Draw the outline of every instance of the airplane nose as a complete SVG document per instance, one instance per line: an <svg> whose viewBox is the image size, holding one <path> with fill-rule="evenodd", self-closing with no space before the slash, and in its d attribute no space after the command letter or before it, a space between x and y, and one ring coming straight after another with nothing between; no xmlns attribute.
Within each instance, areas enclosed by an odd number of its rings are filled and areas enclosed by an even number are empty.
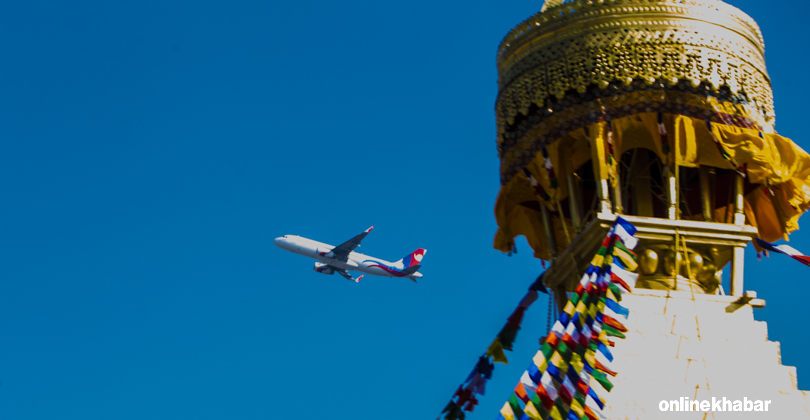
<svg viewBox="0 0 810 420"><path fill-rule="evenodd" d="M274 244L280 247L281 247L282 244L284 239L283 237L279 237L274 239Z"/></svg>

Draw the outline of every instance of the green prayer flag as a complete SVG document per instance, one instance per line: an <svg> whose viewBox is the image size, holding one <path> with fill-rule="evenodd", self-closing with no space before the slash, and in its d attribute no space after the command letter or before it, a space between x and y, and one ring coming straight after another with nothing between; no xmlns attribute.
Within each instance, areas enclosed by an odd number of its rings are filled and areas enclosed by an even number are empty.
<svg viewBox="0 0 810 420"><path fill-rule="evenodd" d="M523 415L523 410L520 405L520 403L516 395L512 394L508 401L515 415L515 419L519 419L524 416Z"/></svg>
<svg viewBox="0 0 810 420"><path fill-rule="evenodd" d="M549 345L550 344L544 342L540 350L543 354L545 359L549 360L555 351L556 350Z"/></svg>
<svg viewBox="0 0 810 420"><path fill-rule="evenodd" d="M572 352L564 342L560 342L560 343L557 350L561 357L566 360L570 360L571 354Z"/></svg>
<svg viewBox="0 0 810 420"><path fill-rule="evenodd" d="M610 326L611 325L603 324L603 329L606 333L609 336L623 338L627 338L624 334Z"/></svg>
<svg viewBox="0 0 810 420"><path fill-rule="evenodd" d="M583 395L578 389L574 398L574 399L578 401L584 407L586 403L586 399L587 395Z"/></svg>
<svg viewBox="0 0 810 420"><path fill-rule="evenodd" d="M548 418L550 413L549 412L542 403L538 396L538 402L534 402L534 400L532 400L538 412L541 416L542 419L546 419Z"/></svg>
<svg viewBox="0 0 810 420"><path fill-rule="evenodd" d="M582 358L584 358L584 354L585 354L588 348L584 346L580 343L578 343L574 350L574 352Z"/></svg>
<svg viewBox="0 0 810 420"><path fill-rule="evenodd" d="M530 398L532 402L541 412L541 414L544 408L542 404L542 400L540 398L538 394L534 393ZM541 386L543 385L538 385Z"/></svg>
<svg viewBox="0 0 810 420"><path fill-rule="evenodd" d="M635 257L633 257L633 252L628 249L621 241L616 241L616 242L615 246L620 249L624 251L635 260Z"/></svg>
<svg viewBox="0 0 810 420"><path fill-rule="evenodd" d="M513 344L516 337L517 333L520 328L513 330L510 329L506 326L504 326L498 335L498 339L501 343L504 350L513 351Z"/></svg>
<svg viewBox="0 0 810 420"><path fill-rule="evenodd" d="M561 415L562 419L567 419L568 412L570 409L570 405L566 404L562 397L558 397L555 401L554 404L557 408Z"/></svg>
<svg viewBox="0 0 810 420"><path fill-rule="evenodd" d="M611 392L613 385L602 372L594 368L591 373L591 376L599 382L606 391Z"/></svg>
<svg viewBox="0 0 810 420"><path fill-rule="evenodd" d="M608 282L608 287L613 293L616 297L617 301L619 301L620 302L622 298L621 297L622 291L611 281L612 282Z"/></svg>

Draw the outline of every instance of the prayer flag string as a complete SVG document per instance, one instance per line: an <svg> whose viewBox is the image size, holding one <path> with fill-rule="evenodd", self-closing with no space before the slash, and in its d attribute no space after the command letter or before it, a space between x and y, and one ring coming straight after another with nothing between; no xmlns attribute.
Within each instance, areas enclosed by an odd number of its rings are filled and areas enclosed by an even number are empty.
<svg viewBox="0 0 810 420"><path fill-rule="evenodd" d="M767 257L769 251L787 255L805 265L810 266L810 256L807 256L794 248L784 244L782 245L775 245L759 238L755 238L756 244L760 248L765 252ZM759 251L757 256L761 259Z"/></svg>
<svg viewBox="0 0 810 420"><path fill-rule="evenodd" d="M543 274L541 274L530 287L528 292L508 318L504 326L482 356L480 356L477 363L467 378L459 387L440 415L438 419L451 420L464 420L467 412L471 412L478 403L477 396L484 396L486 384L492 377L495 362L509 364L504 351L511 351L515 339L522 323L525 312L538 298L538 293L549 293L543 282Z"/></svg>
<svg viewBox="0 0 810 420"><path fill-rule="evenodd" d="M614 360L609 348L615 344L609 338L614 337L623 338L627 328L621 323L629 316L629 310L619 304L623 293L631 292L639 275L631 272L637 267L633 251L638 241L635 237L636 228L620 216L608 233L599 251L568 302L528 368L523 374L512 395L500 411L498 420L568 420L598 420L606 418L601 412L606 402L599 395L602 390L609 392L613 386L608 377L617 375L609 363Z"/></svg>

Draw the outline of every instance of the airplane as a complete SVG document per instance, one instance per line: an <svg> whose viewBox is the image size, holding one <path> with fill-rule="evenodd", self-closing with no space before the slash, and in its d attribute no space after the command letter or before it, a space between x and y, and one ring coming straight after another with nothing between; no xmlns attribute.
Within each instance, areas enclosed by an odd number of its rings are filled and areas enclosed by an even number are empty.
<svg viewBox="0 0 810 420"><path fill-rule="evenodd" d="M349 240L337 246L333 246L298 236L292 235L285 235L274 240L275 244L283 249L318 260L314 266L314 271L324 274L332 275L336 272L351 281L358 282L367 274L389 277L408 278L414 282L423 275L417 271L421 268L420 263L427 250L420 248L396 262L390 262L361 254L353 251L374 227L373 226ZM348 270L366 273L355 279L349 274Z"/></svg>

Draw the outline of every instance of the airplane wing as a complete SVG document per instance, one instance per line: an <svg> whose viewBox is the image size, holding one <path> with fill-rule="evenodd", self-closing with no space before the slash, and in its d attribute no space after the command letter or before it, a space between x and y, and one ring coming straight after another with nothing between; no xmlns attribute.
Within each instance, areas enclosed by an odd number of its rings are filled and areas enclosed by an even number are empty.
<svg viewBox="0 0 810 420"><path fill-rule="evenodd" d="M355 282L359 282L364 276L365 275L362 275L356 279L353 278L346 270L340 269L336 267L333 267L335 271L336 272L346 278L347 280Z"/></svg>
<svg viewBox="0 0 810 420"><path fill-rule="evenodd" d="M374 225L363 232L357 235L351 239L337 246L331 250L337 260L341 261L346 262L350 253L357 247L361 244L360 243L365 237L374 227Z"/></svg>

